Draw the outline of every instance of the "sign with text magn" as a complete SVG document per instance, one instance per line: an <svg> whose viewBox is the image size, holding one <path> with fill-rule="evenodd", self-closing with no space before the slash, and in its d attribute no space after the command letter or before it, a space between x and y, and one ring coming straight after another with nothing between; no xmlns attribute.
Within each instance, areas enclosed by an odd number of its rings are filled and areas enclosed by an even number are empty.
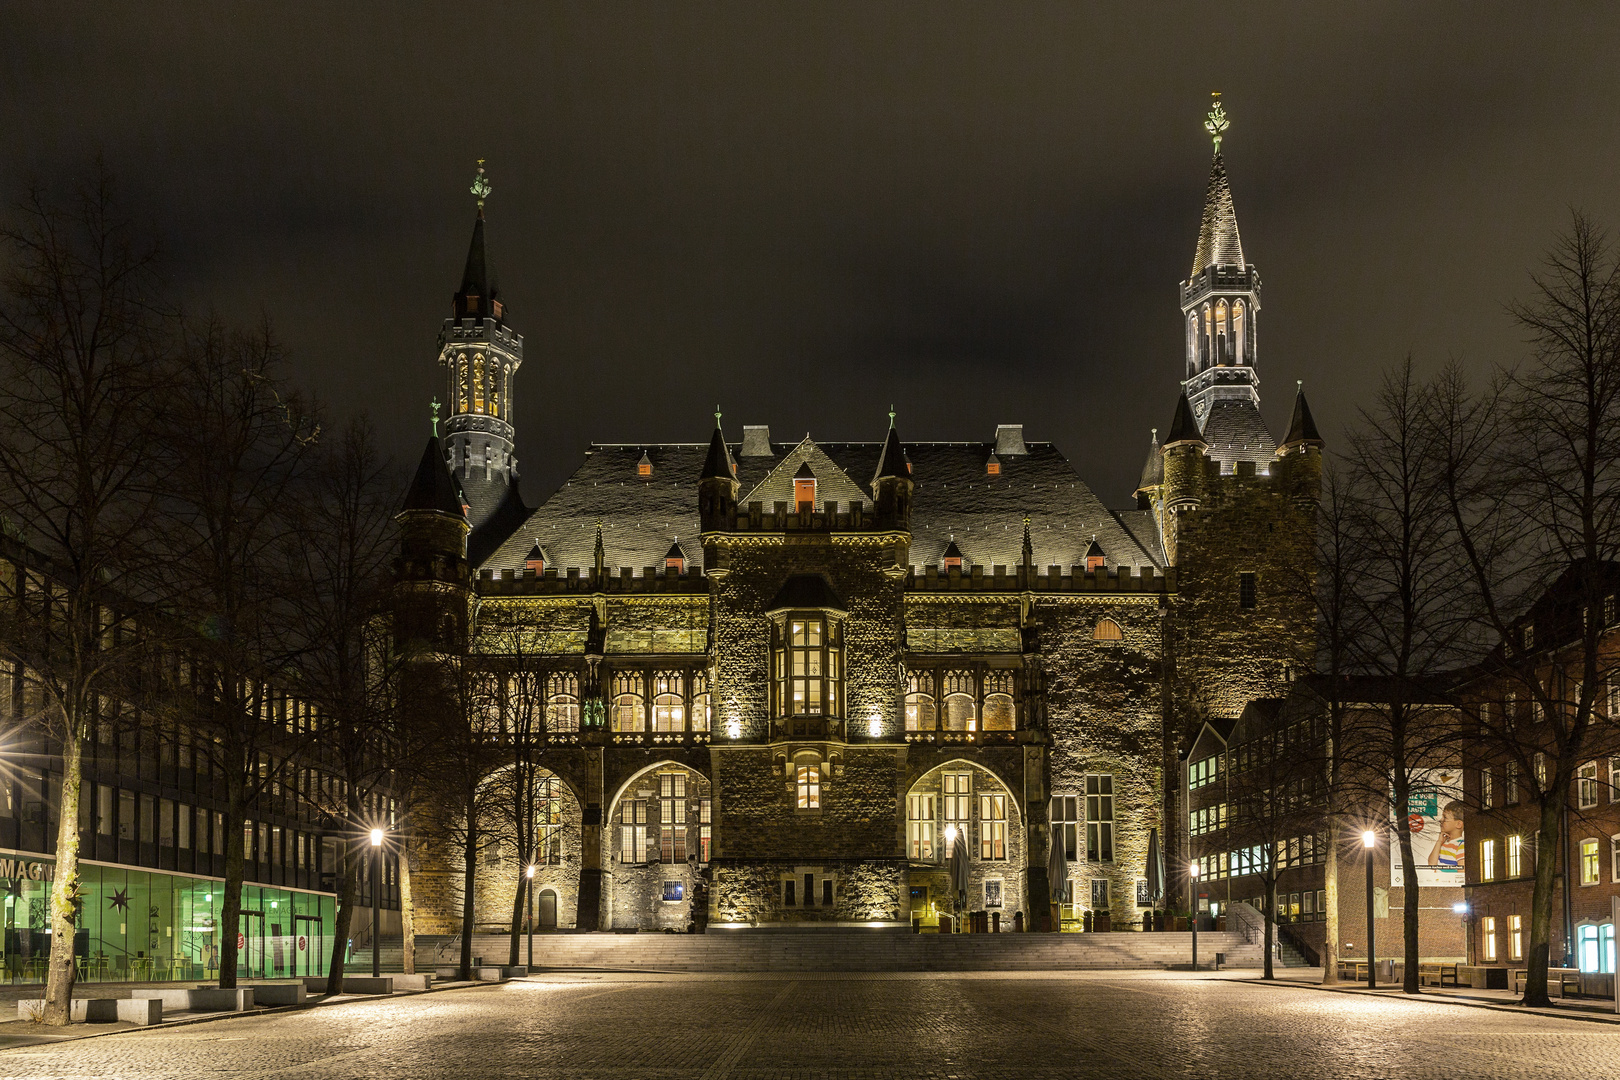
<svg viewBox="0 0 1620 1080"><path fill-rule="evenodd" d="M1396 829L1404 828L1410 831L1418 887L1460 887L1465 883L1462 773L1460 769L1431 769L1412 771L1406 814L1394 822ZM1405 883L1399 848L1392 843L1390 853L1391 887L1402 887Z"/></svg>

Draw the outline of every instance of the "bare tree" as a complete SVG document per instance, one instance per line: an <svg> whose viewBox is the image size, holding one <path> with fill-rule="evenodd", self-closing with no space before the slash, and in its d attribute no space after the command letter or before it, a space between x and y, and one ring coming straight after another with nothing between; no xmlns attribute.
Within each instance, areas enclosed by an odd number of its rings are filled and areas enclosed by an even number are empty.
<svg viewBox="0 0 1620 1080"><path fill-rule="evenodd" d="M1532 706L1527 718L1506 707L1479 718L1478 735L1486 751L1516 764L1538 809L1541 837L1558 837L1579 764L1614 734L1610 725L1593 725L1612 666L1603 648L1605 602L1614 594L1620 546L1620 259L1604 231L1577 212L1568 231L1557 238L1533 284L1533 298L1511 309L1533 348L1529 363L1475 394L1455 369L1443 381L1434 423L1443 438L1443 488L1474 586L1475 622L1498 642L1484 665L1485 678L1514 686ZM1537 843L1525 1005L1546 1005L1554 882L1563 844ZM1551 639L1538 644L1532 634L1538 625Z"/></svg>
<svg viewBox="0 0 1620 1080"><path fill-rule="evenodd" d="M285 782L288 764L312 738L275 713L273 680L281 678L297 646L288 598L291 584L282 555L294 531L293 500L310 466L317 428L280 376L281 352L267 324L250 333L230 330L213 318L190 328L178 378L167 396L164 439L172 458L166 501L165 537L175 604L197 629L188 646L202 673L179 704L189 727L203 735L215 769L225 782L226 871L220 931L220 986L235 987L245 850L244 827L251 804Z"/></svg>
<svg viewBox="0 0 1620 1080"><path fill-rule="evenodd" d="M394 661L378 620L387 603L393 557L393 500L398 478L378 452L370 421L363 415L351 419L338 439L325 439L305 480L296 490L283 552L290 568L288 597L294 612L295 664L302 690L321 711L320 740L310 753L323 779L307 796L337 828L342 839L342 877L334 927L334 941L349 941L357 899L358 867L367 854L369 830L383 825L373 807L389 795L395 760L391 726L394 703ZM344 951L334 948L328 974L328 994L341 992ZM373 949L378 947L376 927L372 929Z"/></svg>
<svg viewBox="0 0 1620 1080"><path fill-rule="evenodd" d="M74 977L74 933L79 891L79 805L84 748L95 724L98 699L122 696L145 657L145 623L119 620L138 595L152 508L153 421L168 360L170 321L154 273L154 248L142 244L116 205L112 177L99 164L89 181L63 205L37 188L28 194L0 235L9 256L0 311L0 355L7 371L0 394L0 509L10 531L42 556L44 574L25 573L16 602L6 604L0 647L20 668L43 708L35 718L61 748L62 768L50 912L51 942L44 1020L53 1025L69 1024Z"/></svg>
<svg viewBox="0 0 1620 1080"><path fill-rule="evenodd" d="M1350 543L1356 546L1352 590L1360 611L1353 661L1356 669L1375 678L1377 686L1340 725L1339 795L1347 780L1356 787L1351 800L1392 826L1403 882L1404 992L1418 994L1419 888L1407 810L1428 769L1453 763L1459 751L1456 728L1435 709L1435 677L1461 662L1465 640L1460 614L1467 579L1451 538L1451 521L1440 481L1435 433L1428 420L1433 391L1418 381L1410 357L1387 374L1371 409L1362 411L1358 430L1352 435L1348 465L1353 505Z"/></svg>

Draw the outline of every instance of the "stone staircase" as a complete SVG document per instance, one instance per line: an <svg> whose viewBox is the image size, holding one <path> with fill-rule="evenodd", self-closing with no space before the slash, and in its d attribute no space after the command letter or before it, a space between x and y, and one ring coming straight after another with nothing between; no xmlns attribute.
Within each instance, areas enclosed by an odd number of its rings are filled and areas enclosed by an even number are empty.
<svg viewBox="0 0 1620 1080"><path fill-rule="evenodd" d="M385 973L402 971L403 966L403 950L401 941L397 936L391 940L385 937L380 944L380 970ZM368 944L353 947L345 963L345 972L359 974L369 974L372 969L372 946Z"/></svg>
<svg viewBox="0 0 1620 1080"><path fill-rule="evenodd" d="M904 932L851 930L799 931L712 931L702 935L647 933L550 933L535 935L535 970L687 971L730 972L1157 970L1191 962L1190 933L1000 934L922 935ZM1200 965L1212 964L1218 951L1225 954L1227 967L1257 968L1263 965L1262 947L1245 942L1240 933L1204 932L1199 935ZM477 935L472 952L487 963L505 963L509 940L506 936ZM418 966L445 962L437 953L444 939L418 939ZM525 939L519 961L529 956Z"/></svg>

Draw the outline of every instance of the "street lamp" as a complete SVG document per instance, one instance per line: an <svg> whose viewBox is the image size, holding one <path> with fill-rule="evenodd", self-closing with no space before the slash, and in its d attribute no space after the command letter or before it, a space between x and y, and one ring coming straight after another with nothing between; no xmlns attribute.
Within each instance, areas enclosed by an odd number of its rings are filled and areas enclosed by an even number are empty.
<svg viewBox="0 0 1620 1080"><path fill-rule="evenodd" d="M370 832L370 841L373 852L373 871L372 880L373 908L372 933L373 955L372 974L374 978L380 977L380 902L381 880L381 850L383 842L383 829L373 828Z"/></svg>
<svg viewBox="0 0 1620 1080"><path fill-rule="evenodd" d="M1362 835L1365 857L1368 958L1368 989L1376 989L1376 960L1374 918L1374 852L1376 836L1373 830L1365 830Z"/></svg>
<svg viewBox="0 0 1620 1080"><path fill-rule="evenodd" d="M1198 894L1199 864L1195 861L1189 864L1190 881L1192 886L1191 919L1192 939L1192 969L1195 973L1198 969L1198 927L1199 913Z"/></svg>
<svg viewBox="0 0 1620 1080"><path fill-rule="evenodd" d="M531 973L533 969L534 921L534 902L533 881L536 871L536 866L532 863L525 868L526 885L528 893L529 922L528 931L528 956L527 960Z"/></svg>

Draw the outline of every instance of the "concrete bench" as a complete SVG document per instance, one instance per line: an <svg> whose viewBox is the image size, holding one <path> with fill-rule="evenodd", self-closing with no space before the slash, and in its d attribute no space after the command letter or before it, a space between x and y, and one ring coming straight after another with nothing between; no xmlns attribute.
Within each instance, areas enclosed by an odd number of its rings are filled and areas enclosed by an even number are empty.
<svg viewBox="0 0 1620 1080"><path fill-rule="evenodd" d="M394 991L393 976L367 977L344 974L342 992L346 994L389 995Z"/></svg>
<svg viewBox="0 0 1620 1080"><path fill-rule="evenodd" d="M1460 984L1465 984L1477 989L1498 989L1505 990L1509 988L1509 971L1507 967L1483 965L1458 965L1458 980Z"/></svg>
<svg viewBox="0 0 1620 1080"><path fill-rule="evenodd" d="M1430 984L1442 987L1447 986L1447 978L1453 987L1458 986L1458 965L1454 964L1432 963L1420 963L1418 967L1419 981L1420 985Z"/></svg>
<svg viewBox="0 0 1620 1080"><path fill-rule="evenodd" d="M143 1026L162 1023L163 1002L153 999L74 998L72 1002L71 1018L74 1023L100 1023L127 1022ZM45 999L26 999L17 1001L19 1020L35 1020L43 1018Z"/></svg>
<svg viewBox="0 0 1620 1080"><path fill-rule="evenodd" d="M402 974L395 974L390 976L394 981L395 990L430 990L436 976L432 973Z"/></svg>
<svg viewBox="0 0 1620 1080"><path fill-rule="evenodd" d="M307 998L307 991L304 982L294 982L254 983L251 988L254 992L255 1004L262 1005L303 1005Z"/></svg>
<svg viewBox="0 0 1620 1080"><path fill-rule="evenodd" d="M255 1007L254 988L240 987L233 989L222 989L212 985L189 987L138 988L131 991L132 999L160 1001L165 1009L171 1012L245 1012Z"/></svg>

